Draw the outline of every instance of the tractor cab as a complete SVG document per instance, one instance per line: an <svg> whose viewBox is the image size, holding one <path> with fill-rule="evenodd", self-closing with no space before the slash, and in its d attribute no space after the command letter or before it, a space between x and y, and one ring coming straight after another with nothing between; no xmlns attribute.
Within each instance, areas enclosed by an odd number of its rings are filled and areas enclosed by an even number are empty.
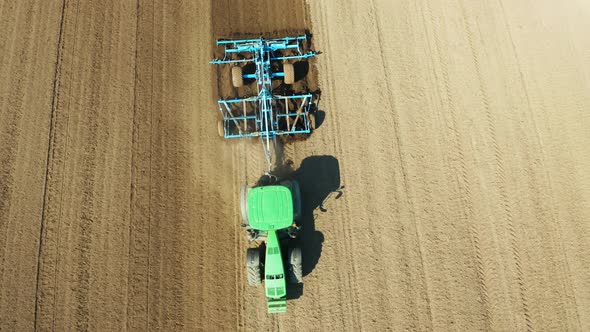
<svg viewBox="0 0 590 332"><path fill-rule="evenodd" d="M267 236L269 230L277 231L279 239L292 238L296 238L299 228L296 224L301 215L301 202L299 184L295 181L286 180L281 182L277 185L270 185L251 188L243 186L240 195L242 220L243 220L242 226L245 227L250 241L264 240Z"/></svg>
<svg viewBox="0 0 590 332"><path fill-rule="evenodd" d="M257 230L264 231L274 231L289 228L293 223L293 199L291 191L288 187L281 185L275 185L273 186L258 187L250 189L247 199L247 213L250 227Z"/></svg>

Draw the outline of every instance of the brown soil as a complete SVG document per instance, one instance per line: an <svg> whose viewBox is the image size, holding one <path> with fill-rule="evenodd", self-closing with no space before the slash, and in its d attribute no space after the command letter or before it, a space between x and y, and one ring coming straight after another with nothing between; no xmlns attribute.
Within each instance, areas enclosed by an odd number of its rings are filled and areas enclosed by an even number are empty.
<svg viewBox="0 0 590 332"><path fill-rule="evenodd" d="M328 330L437 330L442 331L517 330L590 331L590 116L590 38L590 6L579 2L439 1L289 1L263 0L233 1L47 1L19 0L0 3L0 330ZM324 53L314 60L307 83L322 89L319 109L325 114L317 131L306 140L289 143L279 150L282 162L277 172L300 181L303 194L304 287L291 289L288 314L267 316L262 288L248 288L244 273L246 239L239 225L238 196L240 184L256 182L266 167L259 141L224 141L218 137L216 100L229 80L229 71L209 65L216 37L298 34L310 29L315 49Z"/></svg>

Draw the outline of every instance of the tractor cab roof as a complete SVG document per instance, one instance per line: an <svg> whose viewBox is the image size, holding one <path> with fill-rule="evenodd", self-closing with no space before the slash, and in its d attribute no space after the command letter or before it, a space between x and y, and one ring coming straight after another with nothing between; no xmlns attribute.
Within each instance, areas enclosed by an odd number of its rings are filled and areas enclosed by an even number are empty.
<svg viewBox="0 0 590 332"><path fill-rule="evenodd" d="M259 230L278 230L287 228L293 224L293 199L290 189L284 186L277 185L273 186L257 187L250 190L248 194L248 200L247 204L249 224L251 228Z"/></svg>

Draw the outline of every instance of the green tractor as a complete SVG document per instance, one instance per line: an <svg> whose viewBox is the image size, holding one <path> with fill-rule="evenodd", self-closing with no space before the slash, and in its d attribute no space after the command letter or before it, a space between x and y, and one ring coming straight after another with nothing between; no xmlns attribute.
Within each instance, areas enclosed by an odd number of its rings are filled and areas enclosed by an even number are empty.
<svg viewBox="0 0 590 332"><path fill-rule="evenodd" d="M243 186L241 193L241 210L243 222L242 227L246 228L249 240L259 245L257 247L247 249L246 261L248 282L250 286L258 286L265 280L265 291L268 302L268 313L282 313L287 311L287 283L297 284L302 283L303 276L302 265L302 252L300 247L295 244L299 229L297 222L301 215L301 202L299 184L295 181L283 181L275 185L251 187Z"/></svg>

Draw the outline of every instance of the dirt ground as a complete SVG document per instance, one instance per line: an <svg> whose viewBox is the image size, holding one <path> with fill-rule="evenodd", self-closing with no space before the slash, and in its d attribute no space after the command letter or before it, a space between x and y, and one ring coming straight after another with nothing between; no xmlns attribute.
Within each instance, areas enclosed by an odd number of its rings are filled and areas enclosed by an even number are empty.
<svg viewBox="0 0 590 332"><path fill-rule="evenodd" d="M585 1L427 0L315 0L179 1L175 0L101 1L45 1L23 0L0 2L0 276L0 330L138 330L285 330L590 331L590 24L590 5ZM321 125L309 139L283 146L282 172L300 180L304 206L303 235L305 284L291 291L287 315L267 315L263 290L247 287L244 271L246 239L240 226L237 198L241 184L254 182L266 168L262 149L257 141L225 141L216 136L218 81L229 79L226 71L208 64L214 53L214 38L263 33L273 36L310 30L314 46L322 54L311 62L310 80L321 89Z"/></svg>

